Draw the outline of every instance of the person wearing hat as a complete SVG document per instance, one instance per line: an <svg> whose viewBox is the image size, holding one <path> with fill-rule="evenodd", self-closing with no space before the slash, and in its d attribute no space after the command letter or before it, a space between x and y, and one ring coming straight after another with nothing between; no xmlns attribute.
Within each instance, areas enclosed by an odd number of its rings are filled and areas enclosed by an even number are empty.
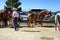
<svg viewBox="0 0 60 40"><path fill-rule="evenodd" d="M17 8L13 8L12 10L13 10L12 16L14 25L15 31L19 30L18 29L18 23L19 13L17 12Z"/></svg>

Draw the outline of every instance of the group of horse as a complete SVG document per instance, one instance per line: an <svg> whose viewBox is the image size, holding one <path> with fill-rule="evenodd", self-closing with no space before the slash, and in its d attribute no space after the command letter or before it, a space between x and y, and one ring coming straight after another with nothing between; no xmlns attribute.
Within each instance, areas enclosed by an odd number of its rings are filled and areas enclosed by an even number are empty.
<svg viewBox="0 0 60 40"><path fill-rule="evenodd" d="M42 26L42 20L44 19L45 15L49 15L49 11L45 10L46 11L37 12L33 12L29 11L28 16L28 25L29 27L31 23L32 25L34 20L35 25L37 22L35 21L39 20L40 21L39 24L40 22ZM1 11L0 14L0 22L3 22L4 27L5 26L9 24L7 22L10 20L12 20L12 14L13 10L10 8L6 8L6 9Z"/></svg>
<svg viewBox="0 0 60 40"><path fill-rule="evenodd" d="M42 26L43 21L46 15L46 17L45 21L46 19L49 21L53 19L54 19L55 26L55 30L60 30L60 13L56 13L55 15L51 15L53 14L51 13L47 10L44 11L38 12L31 12L31 10L28 14L28 26L32 26L31 25L33 26L33 22L36 26L37 23L37 20L40 20L38 21L41 25L39 26ZM48 18L49 19L47 19L47 18Z"/></svg>
<svg viewBox="0 0 60 40"><path fill-rule="evenodd" d="M28 14L28 26L31 26L31 23L33 27L33 24L37 24L37 19L38 21L41 25L42 27L42 22L47 14L48 16L46 17L50 16L51 16L51 15L48 10L46 10L39 12L35 12L29 11ZM6 9L1 11L0 14L0 23L2 21L4 26L8 25L8 23L6 23L10 20L12 20L12 14L13 10L10 8L6 8Z"/></svg>
<svg viewBox="0 0 60 40"><path fill-rule="evenodd" d="M48 10L43 10L45 11L37 12L31 12L31 10L28 14L28 26L32 25L33 27L33 22L36 26L38 20L39 24L41 24L40 26L42 26L42 22L44 20L45 16L49 17L51 15Z"/></svg>

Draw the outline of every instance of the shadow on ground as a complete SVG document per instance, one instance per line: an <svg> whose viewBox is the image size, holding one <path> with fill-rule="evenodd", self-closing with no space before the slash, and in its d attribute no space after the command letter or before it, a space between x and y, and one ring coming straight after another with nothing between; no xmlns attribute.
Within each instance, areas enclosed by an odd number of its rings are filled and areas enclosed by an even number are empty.
<svg viewBox="0 0 60 40"><path fill-rule="evenodd" d="M29 30L22 30L20 31L27 32L41 32L41 31Z"/></svg>
<svg viewBox="0 0 60 40"><path fill-rule="evenodd" d="M41 26L43 27L50 28L54 28L56 26Z"/></svg>

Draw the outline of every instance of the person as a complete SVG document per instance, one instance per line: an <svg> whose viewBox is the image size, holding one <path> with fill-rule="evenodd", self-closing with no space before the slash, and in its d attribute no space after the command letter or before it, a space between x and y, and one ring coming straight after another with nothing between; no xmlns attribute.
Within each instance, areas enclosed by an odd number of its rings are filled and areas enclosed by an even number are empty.
<svg viewBox="0 0 60 40"><path fill-rule="evenodd" d="M18 25L19 13L17 12L17 8L13 8L12 10L13 10L12 16L14 25L15 31L19 30L18 29Z"/></svg>

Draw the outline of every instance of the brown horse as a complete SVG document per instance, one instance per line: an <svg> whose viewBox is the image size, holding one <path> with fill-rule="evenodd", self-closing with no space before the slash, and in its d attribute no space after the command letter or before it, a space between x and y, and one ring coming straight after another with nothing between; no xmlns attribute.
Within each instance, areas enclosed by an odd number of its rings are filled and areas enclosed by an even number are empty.
<svg viewBox="0 0 60 40"><path fill-rule="evenodd" d="M33 24L33 22L31 21L33 21L35 17L34 18L35 15L31 12L29 12L28 15L28 25L29 27L32 23ZM32 25L32 26L33 26L33 25Z"/></svg>
<svg viewBox="0 0 60 40"><path fill-rule="evenodd" d="M10 8L5 8L7 9L3 10L2 11L0 14L1 15L0 18L1 20L2 18L1 22L2 20L5 26L9 24L7 22L9 18L11 18L12 9Z"/></svg>
<svg viewBox="0 0 60 40"><path fill-rule="evenodd" d="M40 21L42 27L42 21L43 21L45 16L50 14L49 13L46 9L45 11L40 12L39 14L40 14L38 18Z"/></svg>
<svg viewBox="0 0 60 40"><path fill-rule="evenodd" d="M29 27L31 23L33 27L33 23L34 21L36 25L36 21L39 20L40 21L39 24L40 22L42 27L42 22L46 14L47 15L48 15L48 11L46 10L47 11L42 11L38 13L34 14L33 12L29 12L28 15L28 25Z"/></svg>

